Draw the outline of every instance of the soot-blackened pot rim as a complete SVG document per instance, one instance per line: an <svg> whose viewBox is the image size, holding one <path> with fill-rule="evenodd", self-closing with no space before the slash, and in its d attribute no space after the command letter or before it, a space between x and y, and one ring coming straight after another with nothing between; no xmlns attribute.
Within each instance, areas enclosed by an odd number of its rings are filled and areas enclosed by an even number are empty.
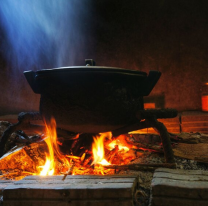
<svg viewBox="0 0 208 206"><path fill-rule="evenodd" d="M89 75L94 77L98 75L102 78L103 74L107 77L106 80L107 82L110 78L111 80L125 77L129 76L128 77L130 81L127 82L143 81L143 86L144 92L141 93L142 96L148 96L151 91L158 80L160 78L161 72L157 71L150 71L148 76L146 72L139 71L120 68L115 67L93 66L75 66L71 67L63 67L51 69L46 69L35 71L25 71L24 74L28 82L35 93L37 93L41 94L42 92L41 84L39 84L39 80L43 81L46 80L51 77L56 78L61 76L63 77L76 75L73 77L79 77L79 75L83 75L87 74L86 78L88 77L89 79Z"/></svg>

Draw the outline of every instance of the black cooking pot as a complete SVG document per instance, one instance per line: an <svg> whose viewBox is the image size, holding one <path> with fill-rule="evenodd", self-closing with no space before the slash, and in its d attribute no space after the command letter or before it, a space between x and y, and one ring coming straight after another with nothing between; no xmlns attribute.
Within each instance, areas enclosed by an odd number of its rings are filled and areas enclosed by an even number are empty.
<svg viewBox="0 0 208 206"><path fill-rule="evenodd" d="M143 110L143 96L147 96L151 91L157 82L161 74L159 71L150 71L148 75L144 72L118 68L92 66L89 64L86 66L64 67L53 69L47 69L36 71L25 71L24 74L28 82L35 93L41 94L40 105L40 112L47 122L52 116L55 117L58 127L74 132L96 133L114 130L138 120L136 118L136 112L139 110Z"/></svg>

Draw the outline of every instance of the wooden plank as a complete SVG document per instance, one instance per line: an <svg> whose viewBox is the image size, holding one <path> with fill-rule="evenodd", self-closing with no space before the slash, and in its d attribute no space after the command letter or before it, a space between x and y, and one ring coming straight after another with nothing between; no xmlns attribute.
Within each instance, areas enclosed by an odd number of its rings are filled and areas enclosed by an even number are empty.
<svg viewBox="0 0 208 206"><path fill-rule="evenodd" d="M152 192L154 195L155 196L163 196L178 197L182 198L203 199L207 199L208 202L208 182L202 181L197 181L181 180L177 180L166 178L154 178L152 181L151 188L152 186Z"/></svg>
<svg viewBox="0 0 208 206"><path fill-rule="evenodd" d="M6 187L3 192L4 200L5 205L22 205L26 206L28 201L37 202L33 205L37 204L40 205L49 201L51 205L54 205L53 201L54 202L63 204L70 201L70 205L84 205L76 203L77 202L87 200L90 206L96 205L95 201L99 202L104 200L107 202L97 205L121 205L131 205L137 185L138 180L134 177L124 176L93 176L95 177L87 175L89 176L68 176L64 181L62 180L63 176L49 176L45 177L37 176L26 177L26 178ZM121 204L122 199L126 204L123 203ZM75 202L72 204L73 200Z"/></svg>
<svg viewBox="0 0 208 206"><path fill-rule="evenodd" d="M39 184L33 185L32 183L29 187L29 185L12 185L5 188L3 192L4 200L19 199L39 199L37 198L44 199L65 199L69 198L74 199L106 199L110 198L117 199L123 197L121 198L126 198L130 199L132 198L133 188L133 184L127 183L118 183L116 184L109 184L101 185L103 184L92 185L88 184L82 185L62 185L58 184L54 185L53 184L47 185L42 185L44 184L38 185Z"/></svg>
<svg viewBox="0 0 208 206"><path fill-rule="evenodd" d="M154 197L153 202L152 200L151 206L207 206L208 204L208 202L205 200L197 200L182 198L183 199L178 198L164 197Z"/></svg>
<svg viewBox="0 0 208 206"><path fill-rule="evenodd" d="M133 204L131 200L101 200L103 201L98 200L94 200L90 201L86 200L73 201L69 200L64 202L50 201L48 200L43 202L43 201L34 200L32 201L19 201L13 200L15 201L4 201L4 206L42 206L113 206L133 206Z"/></svg>
<svg viewBox="0 0 208 206"><path fill-rule="evenodd" d="M74 179L70 178L72 179L66 179L63 181L62 182L60 180L54 179L44 179L32 180L28 181L27 179L24 179L14 183L15 185L24 184L60 184L60 182L63 184L97 184L115 183L131 183L133 182L135 178L125 178L119 179L121 178L106 179L102 178L98 179Z"/></svg>
<svg viewBox="0 0 208 206"><path fill-rule="evenodd" d="M3 193L3 190L9 185L13 184L14 182L15 181L7 180L0 180L0 197ZM1 177L1 176L0 175L0 177Z"/></svg>
<svg viewBox="0 0 208 206"><path fill-rule="evenodd" d="M203 206L208 205L208 171L178 170L162 168L155 169L155 171L151 185L151 206L179 206L181 205L185 206L190 205L190 206L197 205L201 205Z"/></svg>
<svg viewBox="0 0 208 206"><path fill-rule="evenodd" d="M175 169L163 168L159 168L157 169L156 169L154 174L153 177L158 173L163 173L178 174L191 175L195 175L208 176L208 171L198 170L187 170Z"/></svg>
<svg viewBox="0 0 208 206"><path fill-rule="evenodd" d="M195 174L191 176L186 174L175 174L173 175L172 173L158 172L154 174L154 178L167 178L177 180L195 181L208 181L208 175L206 176L199 175Z"/></svg>
<svg viewBox="0 0 208 206"><path fill-rule="evenodd" d="M68 179L109 179L113 178L114 179L118 178L122 179L127 178L135 178L133 179L137 178L137 175L69 175L66 177L66 181ZM23 179L26 180L32 180L45 179L43 180L51 179L62 180L63 176L61 175L46 176L42 176L36 175L38 176L33 175L35 176L28 176Z"/></svg>

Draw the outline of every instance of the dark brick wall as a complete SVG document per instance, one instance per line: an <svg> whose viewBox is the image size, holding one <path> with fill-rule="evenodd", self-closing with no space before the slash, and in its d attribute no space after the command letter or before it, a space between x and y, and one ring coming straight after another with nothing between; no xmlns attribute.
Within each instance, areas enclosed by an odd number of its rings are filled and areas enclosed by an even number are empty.
<svg viewBox="0 0 208 206"><path fill-rule="evenodd" d="M118 1L98 1L100 8L99 17L97 22L98 38L96 57L96 61L100 64L104 65L115 66L144 71L154 70L158 70L162 72L161 78L152 92L150 96L164 96L164 107L172 107L181 110L201 110L201 87L203 82L208 81L208 12L208 1L186 0L175 1L170 0L150 1L140 0L126 1L122 0Z"/></svg>
<svg viewBox="0 0 208 206"><path fill-rule="evenodd" d="M93 58L98 65L112 66L145 71L154 70L158 70L162 72L162 76L149 97L156 97L163 98L164 103L164 107L170 107L175 108L181 111L188 110L201 110L201 91L202 83L208 81L208 1L196 0L97 0L88 2L92 13L92 18L90 22L83 22L83 25L90 24L90 29L93 29L93 38L82 47L90 49L86 51L86 58ZM1 93L0 104L0 114L32 110L38 110L39 100L39 96L33 93L21 72L11 75L9 74L10 70L2 57L1 57L0 82L0 89ZM76 65L84 64L77 58ZM1 50L1 53L5 52Z"/></svg>

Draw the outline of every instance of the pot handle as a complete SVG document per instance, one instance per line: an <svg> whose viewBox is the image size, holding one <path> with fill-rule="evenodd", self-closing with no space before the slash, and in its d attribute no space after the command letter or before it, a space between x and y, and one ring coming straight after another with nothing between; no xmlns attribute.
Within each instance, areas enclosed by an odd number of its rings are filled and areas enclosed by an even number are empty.
<svg viewBox="0 0 208 206"><path fill-rule="evenodd" d="M161 75L161 72L157 71L150 71L149 74L145 80L144 79L143 86L144 90L143 91L143 96L148 96L158 81Z"/></svg>
<svg viewBox="0 0 208 206"><path fill-rule="evenodd" d="M28 82L34 93L40 94L41 92L40 93L40 88L38 87L35 81L36 72L32 71L25 71L23 72Z"/></svg>
<svg viewBox="0 0 208 206"><path fill-rule="evenodd" d="M95 66L95 61L92 59L85 59L85 62L86 66Z"/></svg>

